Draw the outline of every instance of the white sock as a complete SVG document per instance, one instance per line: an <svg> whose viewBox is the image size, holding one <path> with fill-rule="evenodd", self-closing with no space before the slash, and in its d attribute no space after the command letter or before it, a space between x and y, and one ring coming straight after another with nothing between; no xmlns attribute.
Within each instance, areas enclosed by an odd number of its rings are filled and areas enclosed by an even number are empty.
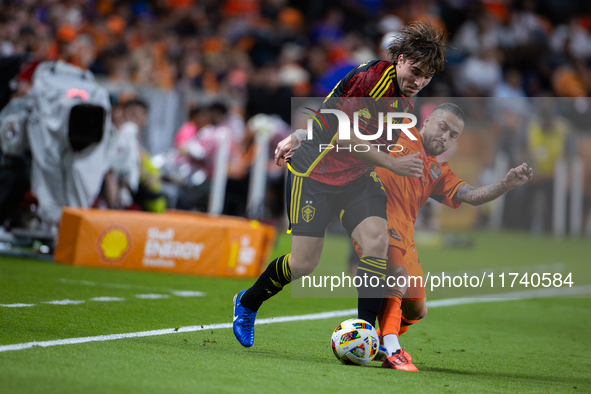
<svg viewBox="0 0 591 394"><path fill-rule="evenodd" d="M389 334L384 336L383 337L383 344L386 349L387 349L388 355L389 356L390 356L398 351L401 347L399 343L398 336L394 334Z"/></svg>

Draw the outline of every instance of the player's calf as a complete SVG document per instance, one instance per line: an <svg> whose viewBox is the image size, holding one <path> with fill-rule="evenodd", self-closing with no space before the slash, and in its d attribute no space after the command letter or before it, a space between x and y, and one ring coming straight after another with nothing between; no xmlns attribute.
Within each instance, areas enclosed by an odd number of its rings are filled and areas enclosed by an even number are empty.
<svg viewBox="0 0 591 394"><path fill-rule="evenodd" d="M241 298L241 302L243 306L257 313L262 303L278 293L283 287L291 282L291 270L289 264L289 254L278 257L272 261L264 272L259 277L253 286L245 291Z"/></svg>

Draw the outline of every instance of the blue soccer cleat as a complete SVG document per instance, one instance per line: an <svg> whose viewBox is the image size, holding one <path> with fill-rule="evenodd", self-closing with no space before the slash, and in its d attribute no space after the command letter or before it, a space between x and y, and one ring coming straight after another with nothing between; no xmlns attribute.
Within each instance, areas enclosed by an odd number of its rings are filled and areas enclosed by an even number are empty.
<svg viewBox="0 0 591 394"><path fill-rule="evenodd" d="M255 312L243 306L240 302L241 297L246 290L243 290L234 296L234 300L233 331L236 338L240 344L246 347L251 347L254 342L254 326L257 312Z"/></svg>
<svg viewBox="0 0 591 394"><path fill-rule="evenodd" d="M374 361L380 361L382 362L388 358L388 353L385 347L381 344L380 344L376 355L373 360Z"/></svg>

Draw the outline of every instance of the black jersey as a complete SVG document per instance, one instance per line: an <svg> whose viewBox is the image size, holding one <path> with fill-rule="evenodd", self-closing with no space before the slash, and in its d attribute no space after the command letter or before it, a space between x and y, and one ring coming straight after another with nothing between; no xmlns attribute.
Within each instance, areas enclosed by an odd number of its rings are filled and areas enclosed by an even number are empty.
<svg viewBox="0 0 591 394"><path fill-rule="evenodd" d="M358 112L360 132L369 135L377 133L380 119L377 112L413 112L413 99L405 98L399 90L396 80L395 65L389 62L374 60L361 65L350 72L339 82L325 100L321 108L338 109L346 113L353 123L353 113ZM332 114L325 114L320 125L313 123L313 139L303 141L301 146L295 151L288 166L294 175L309 177L320 182L332 185L345 185L366 173L373 170L373 166L354 156L347 151L325 148L329 145L336 146L338 131L338 124L337 117ZM387 140L385 131L381 137L372 143L387 145L396 143L399 133L393 135L391 140ZM362 100L346 99L354 97L366 98Z"/></svg>

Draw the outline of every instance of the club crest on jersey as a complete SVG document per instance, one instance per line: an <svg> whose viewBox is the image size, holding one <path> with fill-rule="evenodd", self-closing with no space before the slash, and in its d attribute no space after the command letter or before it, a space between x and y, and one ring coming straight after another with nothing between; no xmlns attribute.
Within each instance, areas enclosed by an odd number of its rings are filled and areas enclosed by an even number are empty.
<svg viewBox="0 0 591 394"><path fill-rule="evenodd" d="M366 119L370 119L371 118L371 114L368 108L363 108L357 111L359 115L360 116Z"/></svg>
<svg viewBox="0 0 591 394"><path fill-rule="evenodd" d="M434 180L438 179L441 174L441 169L438 163L433 163L430 168L429 170L431 175Z"/></svg>
<svg viewBox="0 0 591 394"><path fill-rule="evenodd" d="M389 235L393 238L398 241L402 241L401 237L398 234L395 229L389 229Z"/></svg>
<svg viewBox="0 0 591 394"><path fill-rule="evenodd" d="M308 223L309 222L314 218L315 212L315 208L309 205L306 205L306 206L302 208L302 216L304 220Z"/></svg>

